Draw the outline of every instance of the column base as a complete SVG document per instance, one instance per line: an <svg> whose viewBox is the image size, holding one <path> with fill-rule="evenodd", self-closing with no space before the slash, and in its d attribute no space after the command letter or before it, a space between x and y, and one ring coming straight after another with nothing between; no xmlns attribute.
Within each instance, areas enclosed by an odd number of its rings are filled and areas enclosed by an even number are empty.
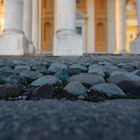
<svg viewBox="0 0 140 140"><path fill-rule="evenodd" d="M130 53L135 54L140 54L140 36L138 36L137 39L132 42L130 46Z"/></svg>
<svg viewBox="0 0 140 140"><path fill-rule="evenodd" d="M35 52L35 48L33 44L33 42L29 41L28 40L28 44L24 51L24 53L28 55L28 54L31 55L29 54L34 54Z"/></svg>
<svg viewBox="0 0 140 140"><path fill-rule="evenodd" d="M4 33L4 34L0 36L0 55L8 55L19 56L24 55L25 51L28 46L28 41L25 36L21 33Z"/></svg>
<svg viewBox="0 0 140 140"><path fill-rule="evenodd" d="M83 50L83 43L82 38L81 36L76 34L77 33L72 33L68 34L67 32L67 34L63 33L57 33L54 39L54 53L53 51L54 56L82 56L84 51Z"/></svg>
<svg viewBox="0 0 140 140"><path fill-rule="evenodd" d="M118 54L122 54L122 55L127 53L125 49L121 50L117 50L113 53Z"/></svg>

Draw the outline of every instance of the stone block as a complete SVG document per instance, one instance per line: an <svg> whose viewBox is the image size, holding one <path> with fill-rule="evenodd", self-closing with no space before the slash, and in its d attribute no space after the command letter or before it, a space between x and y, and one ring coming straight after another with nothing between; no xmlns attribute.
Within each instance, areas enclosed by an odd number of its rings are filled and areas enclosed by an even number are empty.
<svg viewBox="0 0 140 140"><path fill-rule="evenodd" d="M138 38L132 42L130 48L130 52L133 54L140 54L140 36L138 36Z"/></svg>
<svg viewBox="0 0 140 140"><path fill-rule="evenodd" d="M19 33L5 33L1 36L0 37L0 55L14 55L12 56L16 55L14 56L20 55L24 55L25 50L27 50L28 45L28 41L24 35Z"/></svg>
<svg viewBox="0 0 140 140"><path fill-rule="evenodd" d="M83 49L84 51L83 47L82 38L81 36L76 34L77 33L73 34L64 34L59 33L57 34L56 35L54 39L54 56L82 56L83 54Z"/></svg>

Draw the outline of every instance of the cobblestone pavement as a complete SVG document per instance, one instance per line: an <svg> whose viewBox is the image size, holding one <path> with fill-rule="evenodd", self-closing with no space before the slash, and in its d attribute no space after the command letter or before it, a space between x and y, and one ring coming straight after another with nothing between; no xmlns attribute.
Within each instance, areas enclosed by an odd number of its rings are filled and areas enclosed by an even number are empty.
<svg viewBox="0 0 140 140"><path fill-rule="evenodd" d="M118 97L129 98L140 98L140 55L121 55L117 56L113 55L86 55L88 56L76 57L51 57L47 56L21 57L0 57L0 99L12 99L10 98L23 99L29 98L31 99L40 98L51 99L59 97L62 98L66 98L72 95L79 99L87 100L95 100L94 97L97 97L97 100L106 98Z"/></svg>
<svg viewBox="0 0 140 140"><path fill-rule="evenodd" d="M0 101L0 140L140 140L140 100L117 100L107 101L99 103L93 103L89 102L77 101L71 102L73 101L59 100L42 100L38 101L20 101L10 102Z"/></svg>

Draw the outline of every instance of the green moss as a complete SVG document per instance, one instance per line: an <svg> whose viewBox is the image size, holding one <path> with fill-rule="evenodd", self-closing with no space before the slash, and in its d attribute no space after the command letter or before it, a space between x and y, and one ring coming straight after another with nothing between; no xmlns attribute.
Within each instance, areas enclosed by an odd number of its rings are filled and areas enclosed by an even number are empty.
<svg viewBox="0 0 140 140"><path fill-rule="evenodd" d="M0 84L5 84L5 82L4 81L0 79Z"/></svg>
<svg viewBox="0 0 140 140"><path fill-rule="evenodd" d="M64 84L58 85L56 86L55 89L53 97L55 99L60 99L65 98L69 100L76 100L77 98L77 96L72 95L64 90L63 89L66 85L66 83L62 83Z"/></svg>
<svg viewBox="0 0 140 140"><path fill-rule="evenodd" d="M106 83L107 81L110 76L111 75L107 72L104 73L104 79Z"/></svg>
<svg viewBox="0 0 140 140"><path fill-rule="evenodd" d="M82 84L85 88L90 89L92 86L89 84L86 83Z"/></svg>
<svg viewBox="0 0 140 140"><path fill-rule="evenodd" d="M110 99L112 100L117 99L140 99L140 96L136 96L132 95L122 96L115 95L109 98Z"/></svg>
<svg viewBox="0 0 140 140"><path fill-rule="evenodd" d="M67 82L64 82L60 83L56 83L58 84L54 85L55 89L59 89L57 90L61 89L60 90L64 88L67 84Z"/></svg>
<svg viewBox="0 0 140 140"><path fill-rule="evenodd" d="M95 102L103 101L107 99L109 99L108 96L103 93L100 93L94 90L92 90L89 92L88 93L85 98L86 101Z"/></svg>

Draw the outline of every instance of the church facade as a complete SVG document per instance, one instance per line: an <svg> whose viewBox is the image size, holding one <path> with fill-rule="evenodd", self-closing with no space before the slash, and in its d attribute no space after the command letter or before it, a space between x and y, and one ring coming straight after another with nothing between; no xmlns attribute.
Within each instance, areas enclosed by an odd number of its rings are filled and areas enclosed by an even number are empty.
<svg viewBox="0 0 140 140"><path fill-rule="evenodd" d="M80 56L84 54L95 54L99 53L104 54L123 54L121 53L140 54L140 35L139 37L140 29L140 0L0 0L0 55L21 55L30 54L28 55L44 54L58 56L74 56L76 55Z"/></svg>

